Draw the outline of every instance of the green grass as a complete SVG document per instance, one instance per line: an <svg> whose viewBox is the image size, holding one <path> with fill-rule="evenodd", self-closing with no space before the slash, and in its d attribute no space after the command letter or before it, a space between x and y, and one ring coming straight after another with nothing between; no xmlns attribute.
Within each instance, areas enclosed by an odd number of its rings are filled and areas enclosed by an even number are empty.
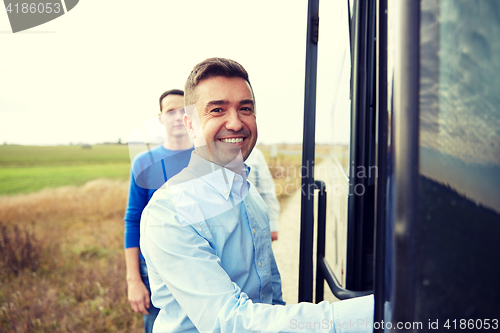
<svg viewBox="0 0 500 333"><path fill-rule="evenodd" d="M129 151L127 145L96 145L89 149L82 149L81 146L32 146L10 145L0 145L0 168L11 166L19 167L42 166L57 166L80 165L96 164L119 163L130 163Z"/></svg>
<svg viewBox="0 0 500 333"><path fill-rule="evenodd" d="M5 145L0 147L0 195L10 195L38 191L45 188L51 188L70 185L81 185L90 180L99 178L128 179L130 167L130 159L127 145L97 145L89 149L83 149L79 146L29 146Z"/></svg>

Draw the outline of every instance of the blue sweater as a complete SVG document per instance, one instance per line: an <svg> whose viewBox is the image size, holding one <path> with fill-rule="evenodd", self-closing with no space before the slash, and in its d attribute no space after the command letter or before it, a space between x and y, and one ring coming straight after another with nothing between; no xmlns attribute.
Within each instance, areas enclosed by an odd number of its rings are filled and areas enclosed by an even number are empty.
<svg viewBox="0 0 500 333"><path fill-rule="evenodd" d="M132 162L130 177L130 186L127 206L124 217L125 223L125 229L124 238L125 248L139 247L140 231L140 220L142 212L156 190L160 187L170 178L178 173L188 165L193 148L186 150L175 151L166 149L161 145L148 152L142 153L136 156ZM141 259L143 259L142 252Z"/></svg>

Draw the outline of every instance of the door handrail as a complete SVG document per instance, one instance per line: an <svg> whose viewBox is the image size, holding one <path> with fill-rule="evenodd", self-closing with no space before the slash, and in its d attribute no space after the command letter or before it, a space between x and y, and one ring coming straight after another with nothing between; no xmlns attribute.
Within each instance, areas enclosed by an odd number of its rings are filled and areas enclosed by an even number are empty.
<svg viewBox="0 0 500 333"><path fill-rule="evenodd" d="M318 203L317 237L316 260L316 279L315 302L318 303L324 300L324 280L326 280L334 296L341 300L373 294L373 290L367 291L355 291L346 289L341 286L334 273L330 267L325 257L326 225L326 215L327 199L326 184L320 180L315 180L314 183L319 192Z"/></svg>

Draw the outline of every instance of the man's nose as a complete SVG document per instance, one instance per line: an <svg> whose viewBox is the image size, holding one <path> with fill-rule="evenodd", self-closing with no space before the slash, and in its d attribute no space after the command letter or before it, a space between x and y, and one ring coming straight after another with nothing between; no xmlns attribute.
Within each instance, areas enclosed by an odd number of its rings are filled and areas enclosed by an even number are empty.
<svg viewBox="0 0 500 333"><path fill-rule="evenodd" d="M227 117L226 126L225 124L226 129L236 131L236 132L242 129L243 125L242 121L241 120L239 112L236 110L229 110Z"/></svg>

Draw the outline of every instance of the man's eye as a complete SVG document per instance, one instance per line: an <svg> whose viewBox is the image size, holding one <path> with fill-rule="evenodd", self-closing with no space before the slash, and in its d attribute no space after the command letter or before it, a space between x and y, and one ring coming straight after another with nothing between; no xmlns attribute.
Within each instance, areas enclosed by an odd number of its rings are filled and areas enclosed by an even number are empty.
<svg viewBox="0 0 500 333"><path fill-rule="evenodd" d="M218 113L223 111L222 108L214 108L216 109L212 109L211 112L213 112Z"/></svg>
<svg viewBox="0 0 500 333"><path fill-rule="evenodd" d="M242 107L240 110L246 113L250 113L254 111L250 108L248 107Z"/></svg>

